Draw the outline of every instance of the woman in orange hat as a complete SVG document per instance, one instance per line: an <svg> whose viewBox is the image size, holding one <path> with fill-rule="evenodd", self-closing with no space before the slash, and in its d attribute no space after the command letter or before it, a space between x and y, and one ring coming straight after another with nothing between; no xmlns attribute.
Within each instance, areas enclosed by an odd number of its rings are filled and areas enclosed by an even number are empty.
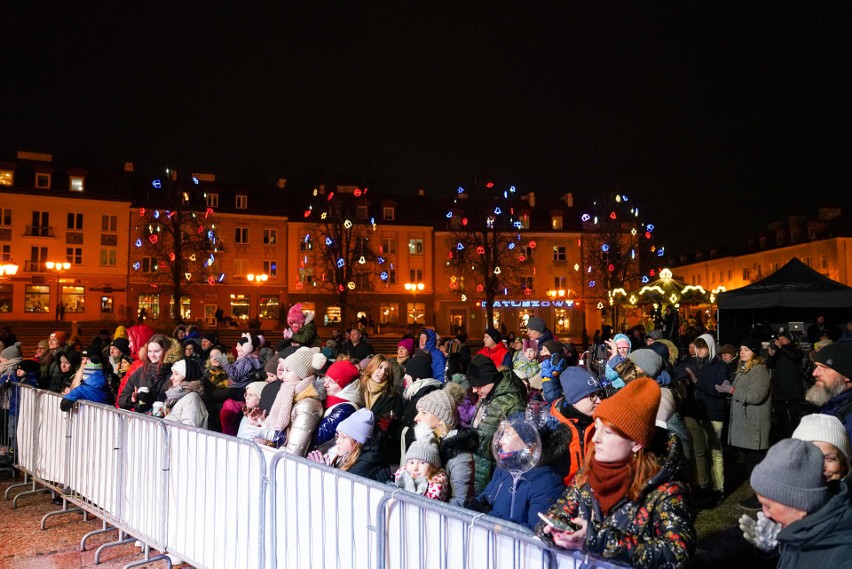
<svg viewBox="0 0 852 569"><path fill-rule="evenodd" d="M582 471L578 473L572 485L536 526L536 533L547 543L558 548L580 550L611 560L646 569L660 567L673 569L687 567L695 546L696 536L686 499L687 487L677 474L681 448L676 436L656 436L655 419L661 398L659 386L651 378L633 380L612 397L602 401L593 414L595 423L592 447L586 454Z"/></svg>

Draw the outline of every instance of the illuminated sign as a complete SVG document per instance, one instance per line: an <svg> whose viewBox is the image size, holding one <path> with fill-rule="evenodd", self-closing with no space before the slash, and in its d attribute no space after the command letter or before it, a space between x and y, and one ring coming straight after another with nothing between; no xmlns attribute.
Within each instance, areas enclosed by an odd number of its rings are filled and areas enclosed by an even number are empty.
<svg viewBox="0 0 852 569"><path fill-rule="evenodd" d="M574 300L495 300L493 306L495 308L525 308L548 307L573 307L575 302ZM480 304L482 308L486 308L486 301L481 301Z"/></svg>

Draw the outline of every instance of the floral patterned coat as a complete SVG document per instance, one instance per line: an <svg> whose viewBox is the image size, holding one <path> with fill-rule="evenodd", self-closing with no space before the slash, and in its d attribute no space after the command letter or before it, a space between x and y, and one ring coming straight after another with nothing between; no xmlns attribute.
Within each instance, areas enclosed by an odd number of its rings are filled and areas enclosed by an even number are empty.
<svg viewBox="0 0 852 569"><path fill-rule="evenodd" d="M661 461L661 470L647 482L639 499L635 502L624 498L612 508L607 516L603 516L599 505L588 483L568 488L563 496L547 514L553 517L565 521L578 516L588 520L586 552L609 560L624 563L639 569L678 569L687 567L695 548L696 536L689 510L687 486L678 480L678 473L682 460L681 446L675 435L670 434L665 442L666 449ZM548 545L555 546L548 533L543 534L543 522L536 525L536 532Z"/></svg>

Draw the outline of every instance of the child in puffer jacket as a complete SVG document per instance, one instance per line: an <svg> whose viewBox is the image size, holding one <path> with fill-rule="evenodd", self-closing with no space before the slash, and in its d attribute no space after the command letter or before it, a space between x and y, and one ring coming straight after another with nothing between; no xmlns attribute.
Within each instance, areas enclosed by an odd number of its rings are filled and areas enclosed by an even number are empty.
<svg viewBox="0 0 852 569"><path fill-rule="evenodd" d="M616 334L614 339L607 341L610 353L610 358L606 365L605 371L606 387L610 386L616 389L622 388L625 384L618 374L615 370L618 365L626 360L631 350L631 345L630 340L625 334Z"/></svg>
<svg viewBox="0 0 852 569"><path fill-rule="evenodd" d="M412 442L405 456L405 465L400 467L394 475L395 486L416 493L435 500L446 502L449 496L449 481L446 473L441 467L441 461L438 447L432 436Z"/></svg>

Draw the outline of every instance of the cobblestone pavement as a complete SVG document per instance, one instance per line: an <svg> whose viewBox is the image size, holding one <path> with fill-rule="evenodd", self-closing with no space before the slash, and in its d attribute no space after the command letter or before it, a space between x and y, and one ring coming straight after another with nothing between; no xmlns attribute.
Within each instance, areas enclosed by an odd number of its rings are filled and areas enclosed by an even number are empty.
<svg viewBox="0 0 852 569"><path fill-rule="evenodd" d="M0 482L0 554L0 569L70 569L95 568L111 569L120 568L129 563L144 559L139 549L132 544L112 547L105 550L101 556L101 563L96 566L94 560L95 551L100 545L117 539L117 531L96 535L87 541L87 551L80 552L80 542L85 533L102 528L102 522L94 517L84 522L81 514L75 513L52 517L47 520L46 531L40 528L41 519L46 513L62 509L61 505L53 504L49 492L23 497L18 502L18 507L13 509L11 500L3 500L6 489L14 482L5 477ZM142 565L146 568L166 568L165 560ZM10 497L27 489L12 489Z"/></svg>

